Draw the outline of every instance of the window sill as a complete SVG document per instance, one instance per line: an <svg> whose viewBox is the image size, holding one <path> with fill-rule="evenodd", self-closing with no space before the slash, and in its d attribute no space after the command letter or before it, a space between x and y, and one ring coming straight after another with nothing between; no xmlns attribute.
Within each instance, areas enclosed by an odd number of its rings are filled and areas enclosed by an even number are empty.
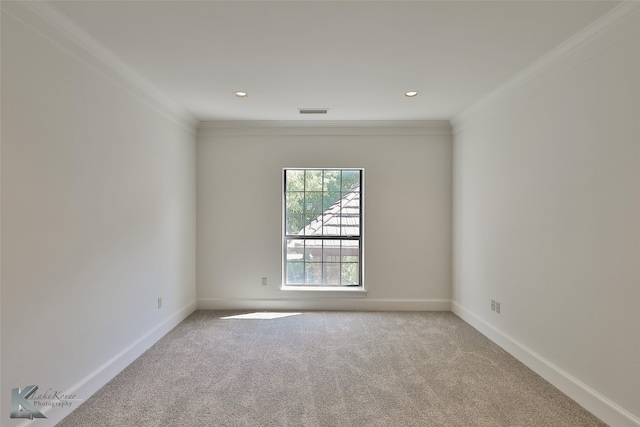
<svg viewBox="0 0 640 427"><path fill-rule="evenodd" d="M292 296L301 296L317 298L328 298L361 297L365 297L367 293L363 286L357 287L339 287L331 286L327 287L317 286L300 286L282 285L280 290Z"/></svg>

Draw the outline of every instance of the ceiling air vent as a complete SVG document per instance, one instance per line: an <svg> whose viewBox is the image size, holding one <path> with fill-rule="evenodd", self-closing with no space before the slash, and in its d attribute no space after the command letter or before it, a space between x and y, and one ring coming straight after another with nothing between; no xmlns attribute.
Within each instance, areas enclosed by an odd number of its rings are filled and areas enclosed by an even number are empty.
<svg viewBox="0 0 640 427"><path fill-rule="evenodd" d="M329 109L320 109L316 108L314 109L307 108L309 109L299 109L300 114L327 114L328 110Z"/></svg>

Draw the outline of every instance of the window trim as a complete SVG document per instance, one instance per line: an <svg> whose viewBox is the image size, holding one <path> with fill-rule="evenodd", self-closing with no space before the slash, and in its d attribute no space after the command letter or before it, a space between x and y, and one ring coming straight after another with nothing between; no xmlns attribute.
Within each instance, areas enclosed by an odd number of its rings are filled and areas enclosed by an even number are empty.
<svg viewBox="0 0 640 427"><path fill-rule="evenodd" d="M366 295L365 282L364 244L365 238L364 233L365 177L364 168L360 167L347 168L327 167L283 167L281 181L281 214L282 218L281 225L282 250L281 255L282 279L280 289L293 296L297 293L307 295L320 294L324 297L360 297ZM286 172L293 170L350 171L358 171L360 175L359 214L359 236L344 236L312 237L318 240L355 240L359 242L359 285L333 285L311 284L287 284L287 240L299 235L287 235L286 208Z"/></svg>

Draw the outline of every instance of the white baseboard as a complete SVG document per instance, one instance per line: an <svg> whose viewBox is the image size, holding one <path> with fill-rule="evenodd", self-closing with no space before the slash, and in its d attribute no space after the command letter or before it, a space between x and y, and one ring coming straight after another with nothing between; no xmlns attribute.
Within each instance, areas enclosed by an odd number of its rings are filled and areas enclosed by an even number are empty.
<svg viewBox="0 0 640 427"><path fill-rule="evenodd" d="M222 299L198 299L196 308L204 310L323 310L334 311L343 310L366 311L451 311L451 300L425 299L421 300L353 298L321 298L317 297L306 299Z"/></svg>
<svg viewBox="0 0 640 427"><path fill-rule="evenodd" d="M65 391L64 394L82 396L85 400L106 384L132 362L192 313L196 310L196 301L192 301L145 334L129 346ZM38 419L35 425L31 419L17 425L19 427L52 427L73 411L77 406L69 408L50 407L40 411L48 418Z"/></svg>
<svg viewBox="0 0 640 427"><path fill-rule="evenodd" d="M462 319L524 364L597 417L609 425L619 427L640 427L640 419L589 387L560 368L506 334L497 329L457 303L451 302L452 311Z"/></svg>

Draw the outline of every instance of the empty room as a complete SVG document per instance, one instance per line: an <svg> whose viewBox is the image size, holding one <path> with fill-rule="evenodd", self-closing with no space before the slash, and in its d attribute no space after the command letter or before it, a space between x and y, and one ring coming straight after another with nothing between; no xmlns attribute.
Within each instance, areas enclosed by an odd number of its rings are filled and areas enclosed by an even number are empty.
<svg viewBox="0 0 640 427"><path fill-rule="evenodd" d="M1 1L0 86L0 425L9 427L288 426L640 426L640 1L341 1Z"/></svg>

